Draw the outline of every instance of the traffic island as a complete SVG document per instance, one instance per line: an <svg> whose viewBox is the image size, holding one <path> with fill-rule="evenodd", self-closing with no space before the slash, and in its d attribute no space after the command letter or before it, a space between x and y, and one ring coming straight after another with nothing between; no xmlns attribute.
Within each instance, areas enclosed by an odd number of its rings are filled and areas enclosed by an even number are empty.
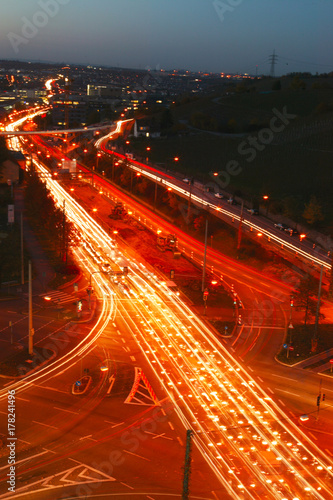
<svg viewBox="0 0 333 500"><path fill-rule="evenodd" d="M77 395L81 395L87 392L87 391L90 386L92 381L92 377L87 375L80 379L75 382L72 386L72 394Z"/></svg>

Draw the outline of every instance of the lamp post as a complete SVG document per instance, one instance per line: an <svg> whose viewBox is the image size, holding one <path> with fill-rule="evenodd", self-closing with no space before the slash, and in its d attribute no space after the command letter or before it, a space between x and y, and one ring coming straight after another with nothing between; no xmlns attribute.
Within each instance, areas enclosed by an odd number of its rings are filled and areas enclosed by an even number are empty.
<svg viewBox="0 0 333 500"><path fill-rule="evenodd" d="M98 170L99 160L99 158L103 155L101 153L97 153L96 169L97 170Z"/></svg>
<svg viewBox="0 0 333 500"><path fill-rule="evenodd" d="M146 159L147 164L149 164L149 159L148 154L151 150L152 149L148 146L149 147L146 147L147 154Z"/></svg>
<svg viewBox="0 0 333 500"><path fill-rule="evenodd" d="M266 206L266 216L268 213L268 204L269 196L267 195L263 195L263 197L262 197Z"/></svg>

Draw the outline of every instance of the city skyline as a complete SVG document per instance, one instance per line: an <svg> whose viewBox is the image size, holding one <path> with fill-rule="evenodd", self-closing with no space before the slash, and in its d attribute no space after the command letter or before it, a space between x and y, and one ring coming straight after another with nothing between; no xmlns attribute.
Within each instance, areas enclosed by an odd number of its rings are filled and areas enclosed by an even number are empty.
<svg viewBox="0 0 333 500"><path fill-rule="evenodd" d="M25 60L83 65L146 69L186 69L192 71L260 74L269 74L271 69L271 54L276 53L275 75L281 75L292 72L326 73L333 70L333 60L327 49L333 42L330 21L333 16L333 3L323 0L316 3L310 0L277 1L251 0L184 0L180 3L173 0L162 0L157 3L150 0L97 1L93 3L87 0L18 0L0 7L1 29L0 59Z"/></svg>

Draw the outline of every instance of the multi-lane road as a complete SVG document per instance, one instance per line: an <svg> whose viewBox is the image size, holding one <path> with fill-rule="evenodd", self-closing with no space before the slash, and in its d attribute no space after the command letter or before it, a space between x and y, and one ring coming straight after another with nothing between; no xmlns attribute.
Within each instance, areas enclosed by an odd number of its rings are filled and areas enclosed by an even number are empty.
<svg viewBox="0 0 333 500"><path fill-rule="evenodd" d="M2 404L6 404L7 390L16 389L22 420L18 429L22 441L19 483L14 498L28 498L33 488L33 498L60 498L59 493L80 495L122 498L128 491L140 498L162 498L168 495L180 495L182 458L185 453L185 430L191 431L195 452L194 470L202 470L203 477L191 477L191 498L248 499L326 499L332 496L332 465L326 454L301 431L297 420L281 409L273 390L264 390L253 370L236 361L240 357L247 362L262 362L274 343L274 332L283 333L287 313L283 308L291 286L269 281L210 250L209 263L236 289L245 306L244 321L227 347L211 331L206 322L195 315L179 297L171 295L161 284L161 277L130 250L114 240L48 173L42 164L36 163L58 203L66 206L66 214L81 230L83 241L74 253L88 280L92 280L99 302L97 321L93 327L82 325L77 343L51 364L25 380L9 385L1 392ZM72 383L82 374L82 368L89 368L93 381L91 389L81 401L71 394ZM181 244L190 257L200 259L201 246L180 233ZM117 284L113 275L104 270L106 264L129 268L125 284ZM162 225L155 215L135 205L136 216L147 225ZM114 188L104 186L106 198L119 197ZM236 348L238 358L230 354ZM272 375L266 368L266 380Z"/></svg>

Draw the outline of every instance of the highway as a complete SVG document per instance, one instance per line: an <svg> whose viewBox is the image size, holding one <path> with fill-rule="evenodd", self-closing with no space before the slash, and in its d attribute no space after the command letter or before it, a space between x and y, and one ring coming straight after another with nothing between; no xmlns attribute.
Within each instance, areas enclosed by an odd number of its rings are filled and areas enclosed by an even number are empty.
<svg viewBox="0 0 333 500"><path fill-rule="evenodd" d="M197 182L193 185L189 187L188 183L172 175L137 161L131 159L112 150L108 149L108 143L112 138L112 132L98 139L94 145L108 155L117 157L118 161L123 162L135 171L145 176L154 182L162 186L169 187L180 196L188 200L190 198L192 205L205 210L213 211L215 216L229 223L238 223L242 218L242 229L244 233L248 232L259 235L258 237L262 238L274 248L283 250L293 256L297 256L300 260L304 259L306 263L314 264L320 267L322 265L326 270L330 270L332 265L330 253L318 247L313 248L313 244L304 240L300 241L298 237L285 234L284 232L274 228L272 222L267 220L265 217L249 215L238 206L229 205L225 199L221 200L217 199L212 192L205 192L206 186ZM216 177L207 185L217 190L218 184L218 178Z"/></svg>

